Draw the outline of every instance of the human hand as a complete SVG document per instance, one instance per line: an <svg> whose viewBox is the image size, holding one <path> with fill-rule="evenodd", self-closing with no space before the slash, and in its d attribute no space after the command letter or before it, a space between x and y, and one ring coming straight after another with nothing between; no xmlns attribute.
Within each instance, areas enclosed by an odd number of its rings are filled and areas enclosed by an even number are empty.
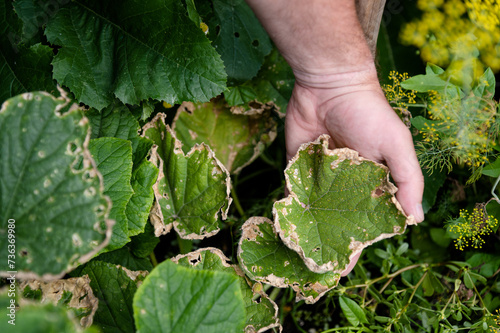
<svg viewBox="0 0 500 333"><path fill-rule="evenodd" d="M297 79L292 96L288 104L285 130L287 154L288 160L294 155L301 144L315 140L320 135L325 133L330 135L332 139L330 143L333 148L347 147L358 151L362 157L387 165L398 188L396 196L406 214L414 217L418 223L424 219L421 203L424 185L423 178L416 156L410 132L387 102L379 84L374 69L369 68L362 71L327 77L321 76L308 77L304 80L296 73ZM358 254L342 275L347 275L357 262Z"/></svg>

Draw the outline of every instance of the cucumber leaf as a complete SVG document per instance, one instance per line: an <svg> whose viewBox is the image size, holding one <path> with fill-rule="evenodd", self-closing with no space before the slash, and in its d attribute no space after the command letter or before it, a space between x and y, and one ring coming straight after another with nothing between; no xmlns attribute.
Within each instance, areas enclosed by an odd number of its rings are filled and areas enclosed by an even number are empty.
<svg viewBox="0 0 500 333"><path fill-rule="evenodd" d="M388 169L384 166L360 157L357 152L346 148L333 150L328 149L329 136L323 134L316 141L302 145L285 170L285 175L289 196L275 203L273 209L276 231L287 246L297 252L311 271L319 273L332 272L341 273L346 269L353 257L360 253L364 248L378 241L404 232L407 223L415 224L415 219L406 217L394 195L396 188L388 179Z"/></svg>
<svg viewBox="0 0 500 333"><path fill-rule="evenodd" d="M8 244L8 221L15 221L15 232L16 254L15 267L19 277L50 279L57 278L90 259L108 243L111 232L112 221L108 220L109 199L103 195L104 188L97 169L88 149L90 133L88 122L79 108L63 97L57 99L46 93L37 92L20 95L5 101L0 111L0 233L0 246L7 254ZM1 267L1 271L13 270L5 262Z"/></svg>

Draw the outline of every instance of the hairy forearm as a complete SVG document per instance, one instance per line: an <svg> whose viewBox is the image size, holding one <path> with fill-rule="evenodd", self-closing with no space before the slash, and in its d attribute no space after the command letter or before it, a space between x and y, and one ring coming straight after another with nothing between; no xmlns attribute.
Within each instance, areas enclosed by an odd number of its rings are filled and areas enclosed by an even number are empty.
<svg viewBox="0 0 500 333"><path fill-rule="evenodd" d="M318 77L323 78L355 72L374 72L373 59L357 17L355 0L246 0L257 16L285 58L293 68L298 80L314 80Z"/></svg>

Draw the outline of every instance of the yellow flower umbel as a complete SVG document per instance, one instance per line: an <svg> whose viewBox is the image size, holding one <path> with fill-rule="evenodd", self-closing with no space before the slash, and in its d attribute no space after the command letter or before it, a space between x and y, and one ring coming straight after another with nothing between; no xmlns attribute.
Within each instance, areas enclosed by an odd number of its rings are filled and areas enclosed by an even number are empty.
<svg viewBox="0 0 500 333"><path fill-rule="evenodd" d="M458 218L449 222L447 227L449 231L459 235L455 242L455 247L462 251L466 248L470 247L476 249L480 249L485 243L483 237L491 234L498 224L498 220L495 218L487 215L485 211L484 204L478 204L470 214L467 210L461 210Z"/></svg>
<svg viewBox="0 0 500 333"><path fill-rule="evenodd" d="M441 67L454 66L453 73L449 73L451 77L459 73L461 69L473 70L478 73L478 77L485 67L489 67L495 72L500 71L500 29L500 0L418 0L417 5L419 9L423 11L421 18L416 19L404 25L400 32L400 39L403 44L415 46L420 49L420 56L426 62L433 63ZM460 77L454 79L459 82Z"/></svg>
<svg viewBox="0 0 500 333"><path fill-rule="evenodd" d="M406 90L401 87L401 82L408 79L408 74L406 73L401 74L396 71L391 71L389 75L389 79L393 80L391 84L384 84L383 88L386 98L389 103L398 114L405 124L410 127L411 114L408 109L410 104L415 104L416 93L412 90Z"/></svg>
<svg viewBox="0 0 500 333"><path fill-rule="evenodd" d="M496 121L497 107L496 103L493 99L480 98L471 93L466 97L461 97L458 93L455 95L430 91L428 95L427 104L428 119L420 130L423 138L417 145L417 155L422 166L432 170L437 168L442 169L446 167L451 172L452 162L469 167L473 170L470 182L474 181L480 174L481 169L488 160L488 156L492 153L498 133L498 125Z"/></svg>

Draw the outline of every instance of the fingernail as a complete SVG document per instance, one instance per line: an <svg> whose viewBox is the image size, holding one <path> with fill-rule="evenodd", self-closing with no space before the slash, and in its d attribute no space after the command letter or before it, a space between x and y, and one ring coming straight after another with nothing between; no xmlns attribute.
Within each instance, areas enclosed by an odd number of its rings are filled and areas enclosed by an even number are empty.
<svg viewBox="0 0 500 333"><path fill-rule="evenodd" d="M416 221L418 222L422 222L424 219L424 214L422 206L420 203L416 205L415 210L415 214L414 216Z"/></svg>

